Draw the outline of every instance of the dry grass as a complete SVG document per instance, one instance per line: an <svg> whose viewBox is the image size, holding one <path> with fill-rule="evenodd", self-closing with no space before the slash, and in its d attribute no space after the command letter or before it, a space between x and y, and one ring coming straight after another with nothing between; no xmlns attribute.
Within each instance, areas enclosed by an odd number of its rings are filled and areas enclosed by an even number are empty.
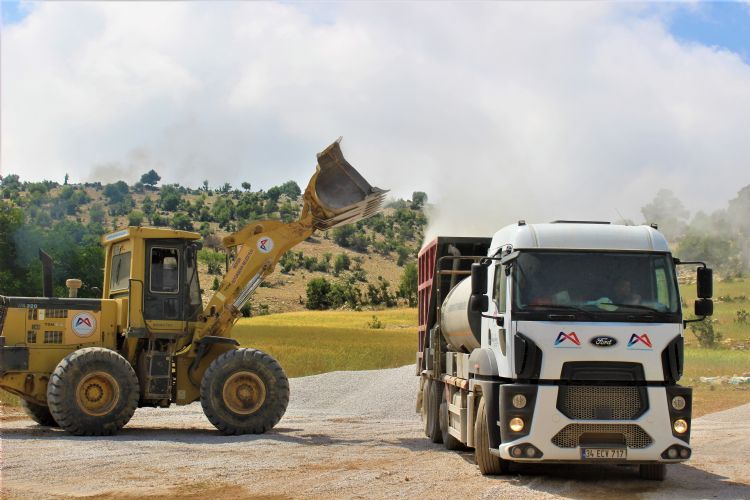
<svg viewBox="0 0 750 500"><path fill-rule="evenodd" d="M393 310L358 312L345 311L297 312L243 319L233 329L232 336L238 339L242 345L261 349L271 354L278 360L290 377L296 377L341 370L364 370L397 367L414 362L416 349L416 309L398 309ZM373 322L374 315L384 328L372 329L367 324Z"/></svg>

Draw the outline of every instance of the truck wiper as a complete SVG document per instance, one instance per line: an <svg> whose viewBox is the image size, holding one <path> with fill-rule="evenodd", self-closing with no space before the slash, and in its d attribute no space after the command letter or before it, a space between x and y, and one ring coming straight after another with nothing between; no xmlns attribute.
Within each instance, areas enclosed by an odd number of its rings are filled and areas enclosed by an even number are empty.
<svg viewBox="0 0 750 500"><path fill-rule="evenodd" d="M660 313L664 312L652 307L638 304L634 304L616 303L607 302L602 304L610 305L618 307L628 307L642 310L651 312Z"/></svg>
<svg viewBox="0 0 750 500"><path fill-rule="evenodd" d="M549 309L560 310L567 310L574 311L582 313L588 317L595 318L595 314L590 311L584 309L576 306L557 304L546 305L538 304L531 304L524 306L524 309L529 308Z"/></svg>

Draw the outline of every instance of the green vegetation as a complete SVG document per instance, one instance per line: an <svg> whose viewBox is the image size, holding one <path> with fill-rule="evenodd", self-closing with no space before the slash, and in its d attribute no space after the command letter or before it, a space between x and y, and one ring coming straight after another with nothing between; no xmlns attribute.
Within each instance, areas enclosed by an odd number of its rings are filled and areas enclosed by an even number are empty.
<svg viewBox="0 0 750 500"><path fill-rule="evenodd" d="M337 311L288 313L241 319L233 329L232 334L244 346L258 348L270 353L277 359L290 377L296 377L341 370L361 370L399 367L413 362L416 349L416 309L396 309L377 313L378 328L373 328L373 314L364 312L343 312Z"/></svg>

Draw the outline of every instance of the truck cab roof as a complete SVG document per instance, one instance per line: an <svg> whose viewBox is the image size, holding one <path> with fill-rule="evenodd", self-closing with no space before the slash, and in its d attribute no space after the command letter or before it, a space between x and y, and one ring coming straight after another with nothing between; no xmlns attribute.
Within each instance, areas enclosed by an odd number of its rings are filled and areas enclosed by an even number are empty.
<svg viewBox="0 0 750 500"><path fill-rule="evenodd" d="M564 249L669 252L669 246L664 236L654 227L645 225L631 226L602 223L576 222L559 222L534 224L521 223L505 226L494 234L490 248L490 255L510 244L514 250L523 249Z"/></svg>

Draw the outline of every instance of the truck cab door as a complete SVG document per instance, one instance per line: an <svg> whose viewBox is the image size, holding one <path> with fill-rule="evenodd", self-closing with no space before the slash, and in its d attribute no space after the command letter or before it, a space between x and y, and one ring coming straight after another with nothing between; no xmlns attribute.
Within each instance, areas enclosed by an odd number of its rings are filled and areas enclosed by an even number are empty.
<svg viewBox="0 0 750 500"><path fill-rule="evenodd" d="M510 337L508 333L511 329L509 310L507 306L508 302L508 277L506 274L506 267L499 262L495 262L491 291L491 303L490 310L498 319L488 321L488 326L489 337L488 342L493 351L498 354L498 365L501 376L506 376L510 373L509 366L509 349Z"/></svg>

